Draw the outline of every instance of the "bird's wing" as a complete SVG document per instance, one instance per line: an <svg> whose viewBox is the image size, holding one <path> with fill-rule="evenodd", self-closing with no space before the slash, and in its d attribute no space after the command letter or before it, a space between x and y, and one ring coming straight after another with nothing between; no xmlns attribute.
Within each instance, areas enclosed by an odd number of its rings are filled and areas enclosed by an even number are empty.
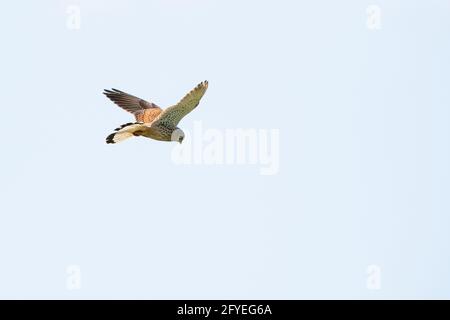
<svg viewBox="0 0 450 320"><path fill-rule="evenodd" d="M143 121L144 119L142 118L147 112L147 117L151 117L152 114L155 117L161 113L162 109L157 105L116 89L108 90L105 89L103 93L111 100L120 107L125 110L135 115L138 121ZM152 110L148 112L145 110ZM143 119L138 118L140 117Z"/></svg>
<svg viewBox="0 0 450 320"><path fill-rule="evenodd" d="M199 84L185 96L176 104L162 111L158 118L156 118L154 122L164 124L170 127L176 127L181 120L181 119L198 106L200 99L202 98L208 87L208 81L204 81Z"/></svg>
<svg viewBox="0 0 450 320"><path fill-rule="evenodd" d="M155 119L161 114L162 110L161 108L148 108L150 109L146 109L142 112L137 113L135 114L136 120L137 121L139 122L150 123Z"/></svg>

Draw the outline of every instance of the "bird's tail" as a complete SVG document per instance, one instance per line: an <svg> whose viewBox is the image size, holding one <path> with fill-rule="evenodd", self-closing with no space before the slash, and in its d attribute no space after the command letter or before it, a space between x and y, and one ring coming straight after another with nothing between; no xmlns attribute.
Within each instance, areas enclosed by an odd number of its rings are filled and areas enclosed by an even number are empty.
<svg viewBox="0 0 450 320"><path fill-rule="evenodd" d="M116 128L114 133L110 134L106 139L106 143L109 144L115 144L134 136L139 136L142 131L143 123L139 122L135 122L137 123L129 123L119 126L121 127Z"/></svg>

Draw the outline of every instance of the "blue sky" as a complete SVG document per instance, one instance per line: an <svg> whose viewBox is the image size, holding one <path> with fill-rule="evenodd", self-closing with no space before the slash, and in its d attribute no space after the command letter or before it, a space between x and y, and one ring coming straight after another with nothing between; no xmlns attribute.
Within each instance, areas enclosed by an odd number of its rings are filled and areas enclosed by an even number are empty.
<svg viewBox="0 0 450 320"><path fill-rule="evenodd" d="M446 1L216 1L208 0L146 1L54 0L41 3L21 0L5 4L0 14L2 101L2 165L0 171L0 298L268 298L449 298L449 232L450 144L449 43L450 3ZM256 165L176 165L171 157L174 144L135 138L113 146L103 143L112 129L133 119L100 94L104 88L119 88L165 107L176 102L202 80L209 80L209 88L199 107L181 122L182 129L192 132L195 121L212 130L238 129L279 130L279 172L265 177ZM380 290L368 290L366 269L372 264L380 268ZM372 31L366 24L369 5L380 7L381 29ZM80 29L67 28L68 7L80 8ZM81 286L71 291L67 286L69 266L78 267Z"/></svg>

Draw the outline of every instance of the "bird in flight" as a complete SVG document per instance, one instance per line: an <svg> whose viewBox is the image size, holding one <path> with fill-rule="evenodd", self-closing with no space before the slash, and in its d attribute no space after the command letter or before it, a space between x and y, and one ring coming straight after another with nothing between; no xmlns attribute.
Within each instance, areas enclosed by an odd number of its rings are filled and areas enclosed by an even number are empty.
<svg viewBox="0 0 450 320"><path fill-rule="evenodd" d="M116 89L108 90L105 89L103 93L118 106L134 115L137 121L133 123L126 123L118 128L106 138L106 143L111 144L117 143L134 136L141 136L161 141L175 141L181 143L185 136L184 132L177 126L182 118L197 107L208 87L208 81L204 81L199 84L179 101L178 103L163 110L155 104L144 100Z"/></svg>

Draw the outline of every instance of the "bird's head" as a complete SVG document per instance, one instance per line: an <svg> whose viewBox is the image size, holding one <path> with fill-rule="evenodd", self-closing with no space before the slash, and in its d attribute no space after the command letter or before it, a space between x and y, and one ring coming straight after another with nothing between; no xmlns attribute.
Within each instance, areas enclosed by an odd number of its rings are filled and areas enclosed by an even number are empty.
<svg viewBox="0 0 450 320"><path fill-rule="evenodd" d="M171 137L171 141L175 141L180 143L180 145L183 141L185 137L185 135L183 131L181 129L177 128L172 133Z"/></svg>

